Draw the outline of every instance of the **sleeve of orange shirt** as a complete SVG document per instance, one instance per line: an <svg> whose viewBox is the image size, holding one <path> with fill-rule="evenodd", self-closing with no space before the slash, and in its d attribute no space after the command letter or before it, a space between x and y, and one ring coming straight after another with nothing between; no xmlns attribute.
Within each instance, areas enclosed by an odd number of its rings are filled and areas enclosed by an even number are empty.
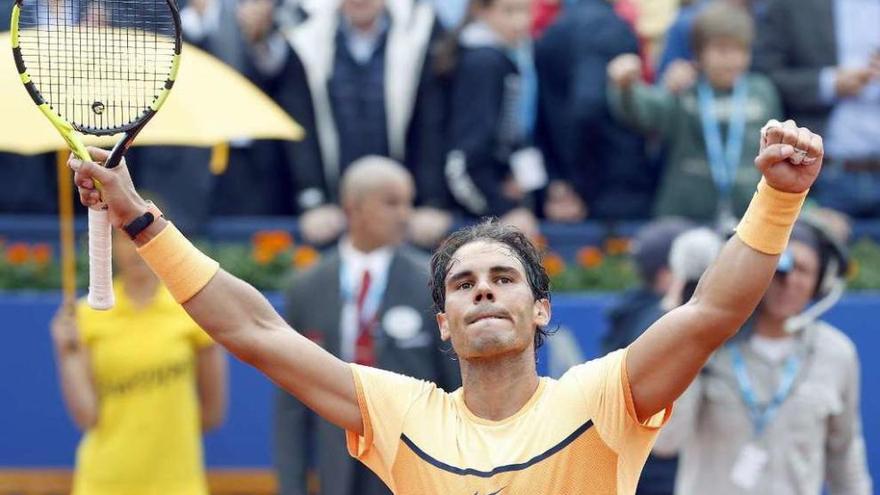
<svg viewBox="0 0 880 495"><path fill-rule="evenodd" d="M391 486L390 470L396 455L407 414L413 404L421 397L437 389L434 384L384 370L352 364L352 368L358 400L364 427L363 436L350 431L346 432L348 450L350 455L360 460L382 479L387 485Z"/></svg>
<svg viewBox="0 0 880 495"><path fill-rule="evenodd" d="M586 400L587 411L603 441L619 456L618 471L641 471L644 461L651 449L661 428L671 415L671 405L644 423L638 422L626 371L626 349L611 353L604 357L573 367L566 375L572 374L578 382Z"/></svg>

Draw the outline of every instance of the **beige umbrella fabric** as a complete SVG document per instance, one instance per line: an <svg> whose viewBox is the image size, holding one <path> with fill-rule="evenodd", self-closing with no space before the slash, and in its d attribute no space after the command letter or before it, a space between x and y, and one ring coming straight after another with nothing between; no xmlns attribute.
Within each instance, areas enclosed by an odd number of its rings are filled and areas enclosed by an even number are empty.
<svg viewBox="0 0 880 495"><path fill-rule="evenodd" d="M206 52L184 43L180 68L176 83L165 104L135 140L135 145L187 145L208 147L238 139L266 139L299 140L304 132L278 105L238 72ZM35 106L22 85L11 55L0 57L0 117L0 150L22 154L35 154L66 148L65 142ZM87 144L108 147L114 145L118 137L99 138L83 136ZM0 33L0 47L9 45L9 33Z"/></svg>

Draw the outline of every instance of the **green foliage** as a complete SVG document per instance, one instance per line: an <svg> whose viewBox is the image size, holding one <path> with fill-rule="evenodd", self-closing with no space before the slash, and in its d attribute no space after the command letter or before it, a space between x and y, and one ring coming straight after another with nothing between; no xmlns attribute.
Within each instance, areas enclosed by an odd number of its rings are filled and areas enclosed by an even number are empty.
<svg viewBox="0 0 880 495"><path fill-rule="evenodd" d="M224 269L252 284L260 290L282 290L296 270L304 269L319 259L319 254L311 247L295 245L290 236L282 232L263 232L255 235L251 244L199 244L200 248L220 262ZM625 240L616 240L617 244L607 244L603 249L587 245L577 253L574 260L566 260L552 252L545 257L545 266L551 276L552 288L555 292L610 292L623 290L637 284L637 278L634 268L624 249ZM57 290L60 286L60 268L56 254L47 244L4 243L0 239L0 290ZM880 245L871 239L862 239L851 246L852 265L850 275L849 289L853 291L866 290L880 290ZM88 261L83 247L77 259L77 284L80 289L87 287Z"/></svg>
<svg viewBox="0 0 880 495"><path fill-rule="evenodd" d="M850 251L851 261L849 287L850 290L875 290L880 289L880 245L869 239L865 238L858 241L852 246Z"/></svg>
<svg viewBox="0 0 880 495"><path fill-rule="evenodd" d="M551 278L551 286L554 291L565 292L596 291L619 291L635 286L638 281L633 265L627 256L620 255L610 255L604 257L601 263L593 267L587 267L579 265L568 266L560 273Z"/></svg>

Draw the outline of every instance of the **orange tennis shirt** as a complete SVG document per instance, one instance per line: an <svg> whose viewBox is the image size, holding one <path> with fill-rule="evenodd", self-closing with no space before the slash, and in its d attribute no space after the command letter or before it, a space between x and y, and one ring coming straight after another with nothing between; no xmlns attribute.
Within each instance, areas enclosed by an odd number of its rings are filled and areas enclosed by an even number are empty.
<svg viewBox="0 0 880 495"><path fill-rule="evenodd" d="M622 350L572 368L558 380L542 377L536 391L519 412L501 422L482 419L470 412L464 402L462 388L450 394L430 383L372 368L352 364L365 434L347 433L348 452L369 467L398 495L433 495L634 494L640 473L659 431L672 412L669 407L642 425L636 418L625 366L626 351Z"/></svg>

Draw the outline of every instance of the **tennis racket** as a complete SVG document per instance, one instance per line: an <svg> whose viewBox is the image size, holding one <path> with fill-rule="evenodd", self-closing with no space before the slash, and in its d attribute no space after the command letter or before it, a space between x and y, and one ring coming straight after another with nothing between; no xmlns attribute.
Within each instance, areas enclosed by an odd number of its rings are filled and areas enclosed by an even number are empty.
<svg viewBox="0 0 880 495"><path fill-rule="evenodd" d="M79 159L92 161L82 141L82 134L100 136L122 134L104 165L109 168L117 166L134 139L164 103L176 77L181 49L181 35L179 11L175 0L16 0L12 13L11 34L13 56L23 84L33 101L56 128ZM111 228L106 210L89 209L89 256L90 262L88 303L94 309L110 309L114 304L111 253Z"/></svg>

